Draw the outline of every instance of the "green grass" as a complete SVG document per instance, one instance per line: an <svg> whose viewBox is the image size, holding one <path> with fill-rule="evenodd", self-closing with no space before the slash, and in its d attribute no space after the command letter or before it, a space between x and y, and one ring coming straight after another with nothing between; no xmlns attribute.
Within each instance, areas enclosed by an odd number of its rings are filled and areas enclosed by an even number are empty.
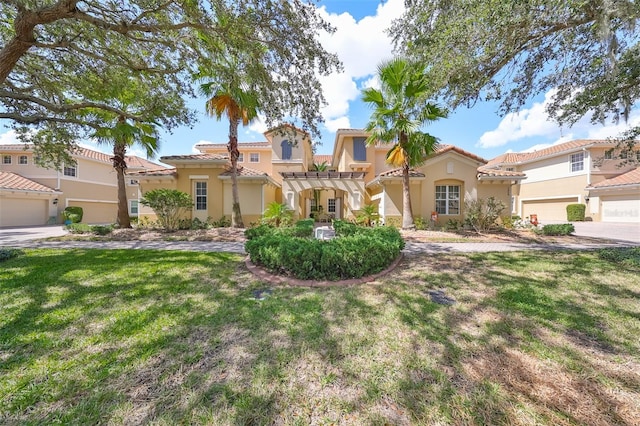
<svg viewBox="0 0 640 426"><path fill-rule="evenodd" d="M407 257L395 272L380 280L358 286L317 289L267 286L245 271L242 257L233 254L135 250L25 250L23 255L0 262L0 424L292 424L525 424L640 424L640 270L622 254L599 256L597 252L501 253ZM450 306L433 303L429 293L440 289L457 302Z"/></svg>

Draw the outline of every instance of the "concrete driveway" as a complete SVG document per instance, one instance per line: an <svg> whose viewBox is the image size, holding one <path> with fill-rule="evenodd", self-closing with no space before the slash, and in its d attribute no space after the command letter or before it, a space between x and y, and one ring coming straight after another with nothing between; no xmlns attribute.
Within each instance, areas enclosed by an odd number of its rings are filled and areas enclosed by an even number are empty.
<svg viewBox="0 0 640 426"><path fill-rule="evenodd" d="M66 235L68 232L65 230L63 225L49 225L47 226L19 227L8 227L0 228L0 246L23 242L33 240Z"/></svg>
<svg viewBox="0 0 640 426"><path fill-rule="evenodd" d="M576 230L575 234L579 236L602 238L624 241L640 244L640 223L619 223L597 222L572 222Z"/></svg>

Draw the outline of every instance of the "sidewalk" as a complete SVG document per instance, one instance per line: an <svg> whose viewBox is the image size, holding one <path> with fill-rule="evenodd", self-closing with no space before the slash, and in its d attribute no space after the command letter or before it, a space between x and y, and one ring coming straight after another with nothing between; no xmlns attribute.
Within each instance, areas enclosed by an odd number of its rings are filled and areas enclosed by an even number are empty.
<svg viewBox="0 0 640 426"><path fill-rule="evenodd" d="M28 241L10 242L5 244L0 241L0 246L20 248L88 249L92 248L105 249L144 249L190 251L215 252L227 252L245 254L243 242L178 241L110 241L106 242L88 241L49 241L27 240ZM462 253L485 252L501 252L531 250L587 250L608 247L624 247L637 246L637 244L624 242L589 244L534 244L512 243L427 243L407 242L403 253L407 255L426 253Z"/></svg>

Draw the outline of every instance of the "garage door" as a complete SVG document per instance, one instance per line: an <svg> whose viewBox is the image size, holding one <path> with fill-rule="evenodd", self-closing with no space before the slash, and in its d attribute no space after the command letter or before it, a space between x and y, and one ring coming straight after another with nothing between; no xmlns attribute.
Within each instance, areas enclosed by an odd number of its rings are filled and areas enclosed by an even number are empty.
<svg viewBox="0 0 640 426"><path fill-rule="evenodd" d="M26 226L43 225L47 224L48 219L47 215L48 207L48 200L36 199L12 198L3 198L0 198L0 226Z"/></svg>
<svg viewBox="0 0 640 426"><path fill-rule="evenodd" d="M602 221L607 222L633 222L637 223L640 222L640 200L636 199L621 198L606 197L608 198L602 198Z"/></svg>
<svg viewBox="0 0 640 426"><path fill-rule="evenodd" d="M522 216L524 218L533 214L537 214L538 221L543 223L549 221L567 221L567 214L566 209L567 205L577 203L578 201L577 197L573 198L559 199L548 200L523 201Z"/></svg>
<svg viewBox="0 0 640 426"><path fill-rule="evenodd" d="M78 206L83 208L83 217L82 222L89 224L106 224L115 223L117 219L117 204L114 202L91 202L69 201L68 206Z"/></svg>

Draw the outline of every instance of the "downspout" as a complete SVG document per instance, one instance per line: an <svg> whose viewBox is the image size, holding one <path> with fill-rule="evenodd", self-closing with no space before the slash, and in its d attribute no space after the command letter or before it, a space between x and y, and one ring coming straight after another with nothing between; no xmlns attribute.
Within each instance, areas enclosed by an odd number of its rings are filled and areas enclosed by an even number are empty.
<svg viewBox="0 0 640 426"><path fill-rule="evenodd" d="M583 150L588 161L586 161L587 171L587 186L590 186L591 184L591 159L590 152L585 148L583 148Z"/></svg>

